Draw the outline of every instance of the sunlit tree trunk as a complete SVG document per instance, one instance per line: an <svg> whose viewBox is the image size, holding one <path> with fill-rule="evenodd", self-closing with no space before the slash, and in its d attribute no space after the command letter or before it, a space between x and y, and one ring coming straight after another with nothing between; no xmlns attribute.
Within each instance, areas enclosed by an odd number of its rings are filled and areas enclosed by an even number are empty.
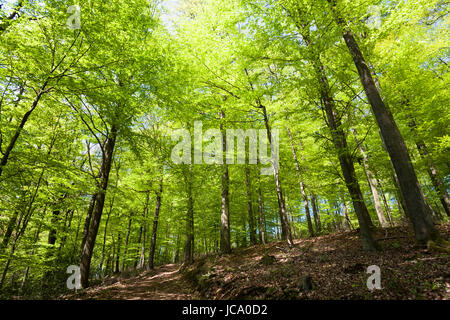
<svg viewBox="0 0 450 320"><path fill-rule="evenodd" d="M285 128L287 129L288 135L290 139L291 147L295 163L298 176L298 180L300 185L300 188L304 204L305 212L307 221L308 229L310 237L314 237L314 231L311 218L306 190L304 183L302 179L301 172L298 159L297 156L297 152L293 142L292 136L289 127Z"/></svg>
<svg viewBox="0 0 450 320"><path fill-rule="evenodd" d="M273 165L277 196L279 210L279 214L281 226L281 236L282 240L286 240L289 247L293 247L294 245L293 240L292 242L291 228L287 214L285 202L283 197L283 193L279 173L278 163L274 161ZM266 108L264 105L260 104L259 106L262 110L268 139L271 151L271 155L275 147L273 145L270 125L268 120Z"/></svg>
<svg viewBox="0 0 450 320"><path fill-rule="evenodd" d="M355 129L353 129L354 136L358 146L361 154L363 158L363 167L368 180L374 202L375 209L380 223L382 227L387 227L388 223L385 217L381 204L380 199L377 188L377 182L371 170L370 169L367 154L365 148L359 140Z"/></svg>

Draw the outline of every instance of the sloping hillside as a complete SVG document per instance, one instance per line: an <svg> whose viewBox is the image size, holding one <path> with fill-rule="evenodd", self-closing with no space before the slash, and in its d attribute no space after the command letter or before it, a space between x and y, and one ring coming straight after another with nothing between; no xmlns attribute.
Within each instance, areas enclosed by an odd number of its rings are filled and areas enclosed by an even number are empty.
<svg viewBox="0 0 450 320"><path fill-rule="evenodd" d="M161 266L152 271L128 278L118 277L105 280L103 284L97 286L76 294L62 297L66 299L450 299L450 261L449 254L432 248L426 250L415 248L412 233L405 227L396 227L377 231L375 235L383 249L382 253L366 253L362 251L355 231L322 236L311 239L299 239L295 241L296 248L289 250L284 242L274 242L263 246L259 245L243 249L235 249L231 255L224 256L214 255L197 259L193 265L186 267L174 264ZM370 292L367 287L367 280L370 275L366 272L369 265L378 265L381 271L381 289ZM450 223L439 227L443 236L448 239L450 235Z"/></svg>

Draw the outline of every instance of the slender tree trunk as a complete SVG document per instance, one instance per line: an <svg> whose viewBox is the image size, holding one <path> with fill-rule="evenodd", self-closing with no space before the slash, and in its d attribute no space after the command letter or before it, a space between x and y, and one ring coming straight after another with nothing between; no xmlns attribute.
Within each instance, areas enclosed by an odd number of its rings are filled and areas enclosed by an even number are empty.
<svg viewBox="0 0 450 320"><path fill-rule="evenodd" d="M311 216L309 208L308 199L305 186L302 179L301 172L297 156L296 148L295 148L292 137L289 127L287 127L288 136L289 136L293 155L296 166L300 188L304 204L309 234L310 237L314 237L314 231L312 223Z"/></svg>
<svg viewBox="0 0 450 320"><path fill-rule="evenodd" d="M80 266L81 280L81 284L85 289L89 284L89 276L91 260L99 227L108 185L109 176L113 160L113 156L117 133L117 127L113 124L110 131L110 135L107 139L104 148L100 170L99 185L99 191L96 195L92 219L86 241L82 253Z"/></svg>
<svg viewBox="0 0 450 320"><path fill-rule="evenodd" d="M394 225L393 222L393 220L391 210L386 198L385 193L382 186L380 181L377 181L377 183L380 188L382 198L385 209L389 220L389 224L392 226Z"/></svg>
<svg viewBox="0 0 450 320"><path fill-rule="evenodd" d="M346 203L345 198L343 194L341 194L342 207L345 221L345 225L347 230L351 230L354 229L349 218L348 213L348 209Z"/></svg>
<svg viewBox="0 0 450 320"><path fill-rule="evenodd" d="M418 138L417 131L417 125L413 119L410 124L416 138L416 145L422 158L427 162L427 171L430 178L432 182L434 188L438 195L445 212L450 218L450 199L448 194L447 189L443 183L438 171L435 165L433 160L430 155L427 147L424 141Z"/></svg>
<svg viewBox="0 0 450 320"><path fill-rule="evenodd" d="M224 133L223 120L225 116L224 112L221 110L220 117L221 121L220 128L222 132L222 149L223 153L222 176L221 206L221 216L220 249L222 254L227 254L231 253L230 223L229 216L229 175L228 166L225 161L226 157L227 147L226 140L226 136Z"/></svg>
<svg viewBox="0 0 450 320"><path fill-rule="evenodd" d="M384 228L388 226L388 223L385 217L381 204L379 196L377 189L377 182L375 177L370 169L367 155L366 151L364 147L360 142L357 136L356 130L354 128L353 131L354 135L361 154L363 158L363 167L368 180L369 186L371 190L375 208L380 224Z"/></svg>
<svg viewBox="0 0 450 320"><path fill-rule="evenodd" d="M186 238L183 253L183 264L191 264L194 260L194 210L193 205L194 205L192 193L192 169L190 166L188 170L187 176L185 176L186 182L185 180L187 198L188 202L187 207L186 232Z"/></svg>
<svg viewBox="0 0 450 320"><path fill-rule="evenodd" d="M48 241L47 239L48 246L46 254L46 259L49 260L50 265L54 265L53 261L51 261L54 256L55 247L54 249L57 238L57 232L58 228L57 224L59 219L60 214L60 210L53 210L51 220L51 224L48 236ZM42 281L42 289L46 297L48 293L47 291L51 281L53 274L53 270L47 270L44 274Z"/></svg>
<svg viewBox="0 0 450 320"><path fill-rule="evenodd" d="M1 252L7 247L10 240L12 234L15 228L17 220L18 215L18 211L14 211L14 213L12 217L10 219L8 223L7 228L4 235L0 248L1 249L0 252Z"/></svg>
<svg viewBox="0 0 450 320"><path fill-rule="evenodd" d="M24 275L22 280L20 290L22 294L24 290L28 279L30 268L30 266L27 266L25 270ZM39 239L40 231L41 231L42 223L40 223L34 237L33 243L37 243ZM35 253L35 248L34 246L31 252L30 251L30 256L33 256Z"/></svg>
<svg viewBox="0 0 450 320"><path fill-rule="evenodd" d="M433 223L429 209L426 203L409 155L406 145L390 111L383 101L370 72L368 65L351 31L345 27L344 20L338 18L338 23L344 27L343 37L345 41L359 73L360 79L370 104L377 123L380 129L381 135L392 162L399 181L400 189L405 201L414 229L417 242L423 246L430 240L441 241L440 235ZM335 4L335 0L328 0L330 3Z"/></svg>
<svg viewBox="0 0 450 320"><path fill-rule="evenodd" d="M154 260L156 244L157 236L157 232L160 210L162 197L163 187L163 181L162 176L159 181L159 189L156 193L156 205L154 215L152 232L151 237L151 241L149 258L148 263L148 269L152 270L154 267Z"/></svg>
<svg viewBox="0 0 450 320"><path fill-rule="evenodd" d="M346 185L352 200L353 206L359 222L361 239L364 250L370 251L374 251L379 248L371 233L372 222L368 211L364 201L356 175L353 162L350 151L348 149L346 137L341 125L340 118L337 113L335 103L330 94L330 88L323 64L320 59L320 55L311 47L310 34L309 31L310 25L304 22L302 27L298 26L307 46L313 50L313 54L311 58L311 62L315 68L317 75L321 100L325 110L327 121L327 125L330 129L333 142L338 154L338 157ZM303 15L300 9L299 13L301 18Z"/></svg>
<svg viewBox="0 0 450 320"><path fill-rule="evenodd" d="M97 193L96 193L92 195L89 205L84 225L82 241L81 246L81 250L80 254L82 253L89 233L89 229L91 222L92 218L92 214L94 209L97 196Z"/></svg>
<svg viewBox="0 0 450 320"><path fill-rule="evenodd" d="M139 270L143 268L145 264L145 250L146 240L147 220L148 208L149 204L150 192L147 192L146 199L143 212L143 221L141 225L140 232L141 235L142 233L142 242L140 254L140 258L138 266ZM141 241L140 239L139 242Z"/></svg>
<svg viewBox="0 0 450 320"><path fill-rule="evenodd" d="M276 161L272 161L276 186L277 197L279 210L279 214L281 226L281 236L282 240L286 240L289 247L292 248L294 245L293 240L292 242L291 227L287 215L285 202L283 197L283 193L279 173L278 163ZM272 157L275 149L275 147L273 144L271 130L268 119L267 114L266 107L261 104L259 106L262 110L264 119L264 123L266 128L267 136L271 151Z"/></svg>
<svg viewBox="0 0 450 320"><path fill-rule="evenodd" d="M122 257L121 270L123 272L125 270L126 264L127 253L129 240L131 229L133 212L131 212L129 217L127 230L125 239L124 250Z"/></svg>
<svg viewBox="0 0 450 320"><path fill-rule="evenodd" d="M321 225L320 217L319 212L317 205L317 199L314 193L311 193L311 200L313 212L314 220L317 234L318 233L320 233L322 228Z"/></svg>
<svg viewBox="0 0 450 320"><path fill-rule="evenodd" d="M262 245L266 244L265 225L264 220L263 205L262 194L260 182L259 180L258 195L258 204L259 224L259 229L260 241Z"/></svg>
<svg viewBox="0 0 450 320"><path fill-rule="evenodd" d="M114 273L119 273L120 271L119 265L120 261L121 249L121 234L119 230L118 234L117 243L117 250L115 258L115 269Z"/></svg>
<svg viewBox="0 0 450 320"><path fill-rule="evenodd" d="M99 270L100 268L100 272L102 272L104 259L105 257L106 242L107 230L110 217L111 213L111 208L108 212L107 217L105 224L104 234L103 236L102 253L101 260Z"/></svg>
<svg viewBox="0 0 450 320"><path fill-rule="evenodd" d="M47 91L45 89L48 83L47 79L37 94L32 104L30 109L24 114L20 123L14 134L11 139L0 161L0 176L2 175L3 169L6 165L9 159L11 153L14 148L17 141L24 127L33 111L35 110L41 98Z"/></svg>
<svg viewBox="0 0 450 320"><path fill-rule="evenodd" d="M247 247L247 242L246 225L246 219L243 219L242 222L243 223L242 230L242 241L240 246L243 248Z"/></svg>
<svg viewBox="0 0 450 320"><path fill-rule="evenodd" d="M249 230L250 232L250 244L255 246L256 242L256 235L254 222L253 207L252 196L252 192L250 178L250 171L248 166L245 166L245 170L246 184L247 189L248 209Z"/></svg>

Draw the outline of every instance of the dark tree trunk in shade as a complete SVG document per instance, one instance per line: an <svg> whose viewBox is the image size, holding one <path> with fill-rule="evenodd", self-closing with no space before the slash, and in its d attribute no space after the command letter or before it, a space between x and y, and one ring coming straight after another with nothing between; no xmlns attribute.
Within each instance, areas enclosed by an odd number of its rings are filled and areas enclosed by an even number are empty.
<svg viewBox="0 0 450 320"><path fill-rule="evenodd" d="M14 211L13 216L9 219L6 231L5 231L2 242L0 248L0 252L1 252L7 247L10 240L12 234L15 228L18 216L18 211Z"/></svg>
<svg viewBox="0 0 450 320"><path fill-rule="evenodd" d="M220 241L220 248L222 254L227 254L231 253L230 223L229 208L229 175L228 166L226 163L226 153L227 149L226 138L225 130L223 124L223 120L225 117L223 110L220 114L221 124L220 122L220 127L222 134L222 147L223 155L222 174L221 183L222 181L221 200L221 218Z"/></svg>
<svg viewBox="0 0 450 320"><path fill-rule="evenodd" d="M254 221L253 206L252 195L252 191L250 179L250 170L248 166L245 166L245 176L246 180L247 196L248 219L249 223L250 241L251 246L256 244L256 235Z"/></svg>
<svg viewBox="0 0 450 320"><path fill-rule="evenodd" d="M120 270L123 272L125 270L126 266L127 255L129 240L131 230L132 222L133 212L131 212L128 221L128 225L125 239L123 255L122 256L122 261Z"/></svg>
<svg viewBox="0 0 450 320"><path fill-rule="evenodd" d="M444 185L437 169L425 143L423 140L418 138L417 130L417 126L414 120L411 120L410 125L414 134L416 138L416 145L420 155L426 161L428 174L432 182L434 188L439 197L440 201L445 212L450 218L450 199L447 190L446 186Z"/></svg>
<svg viewBox="0 0 450 320"><path fill-rule="evenodd" d="M339 116L333 99L330 92L330 88L324 66L320 60L320 56L311 45L309 30L310 24L303 21L302 26L298 25L300 31L306 44L313 51L310 60L316 71L319 88L320 98L325 110L327 121L327 125L330 129L333 143L336 149L339 161L347 188L352 200L353 205L360 227L360 232L363 249L369 251L374 251L379 248L371 233L371 229L373 225L362 194L356 175L352 157L347 145L346 136L342 128ZM300 16L303 16L303 12L299 11Z"/></svg>
<svg viewBox="0 0 450 320"><path fill-rule="evenodd" d="M85 220L82 239L81 246L81 248L80 255L83 251L83 249L86 242L87 237L88 237L90 225L91 224L92 214L94 209L97 196L97 194L92 194L87 213Z"/></svg>
<svg viewBox="0 0 450 320"><path fill-rule="evenodd" d="M320 220L320 216L317 204L317 198L315 194L313 192L311 195L311 201L313 212L314 220L317 234L318 232L319 234L322 230L321 222Z"/></svg>
<svg viewBox="0 0 450 320"><path fill-rule="evenodd" d="M104 205L105 198L107 190L110 172L113 160L113 156L117 134L117 127L113 124L106 141L104 147L99 175L99 182L98 191L95 196L95 203L92 215L92 219L87 237L82 251L80 267L81 279L81 284L85 289L89 284L89 277L91 260L100 223Z"/></svg>
<svg viewBox="0 0 450 320"><path fill-rule="evenodd" d="M154 266L154 260L155 252L157 237L157 231L160 211L162 198L163 186L163 180L164 179L160 178L159 183L159 188L157 192L156 193L156 205L154 215L152 232L151 237L150 251L148 263L148 268L153 270Z"/></svg>
<svg viewBox="0 0 450 320"><path fill-rule="evenodd" d="M118 232L117 245L117 250L115 258L115 268L114 273L119 273L120 271L119 262L120 264L121 248L121 234L122 233Z"/></svg>
<svg viewBox="0 0 450 320"><path fill-rule="evenodd" d="M193 263L194 259L194 205L192 191L192 166L190 164L185 173L185 182L187 201L186 229L186 237L183 252L183 264L189 264Z"/></svg>
<svg viewBox="0 0 450 320"><path fill-rule="evenodd" d="M405 142L389 109L382 99L371 73L368 65L351 30L348 29L344 21L336 11L335 0L327 0L331 3L339 25L343 27L343 37L358 71L361 82L371 107L381 133L381 136L391 159L398 178L400 189L406 204L415 233L415 236L418 243L423 246L430 240L440 241L441 237L434 225L431 217L431 213L426 203L406 146Z"/></svg>

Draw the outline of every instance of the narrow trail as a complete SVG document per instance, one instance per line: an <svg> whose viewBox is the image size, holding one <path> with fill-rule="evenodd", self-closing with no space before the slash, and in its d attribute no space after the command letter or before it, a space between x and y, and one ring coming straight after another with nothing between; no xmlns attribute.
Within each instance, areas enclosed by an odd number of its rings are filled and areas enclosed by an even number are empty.
<svg viewBox="0 0 450 320"><path fill-rule="evenodd" d="M105 299L130 300L139 300L143 299L148 300L191 300L197 298L188 291L190 287L182 277L179 271L180 265L176 264L170 264L158 267L153 270L129 279L120 279L116 282L107 286L93 287L74 299L92 299L101 300Z"/></svg>
<svg viewBox="0 0 450 320"><path fill-rule="evenodd" d="M224 300L257 299L273 300L300 299L321 300L326 299L349 300L395 300L402 299L450 300L450 260L447 252L431 248L421 249L416 247L412 230L404 226L376 230L374 234L383 250L379 252L363 252L357 232L351 231L319 236L307 239L295 239L295 249L288 249L286 244L282 241L236 249L229 255L212 255L198 258L193 264L181 270L179 264L162 265L152 270L131 276L125 274L103 279L102 283L82 291L64 296L59 299L129 300L195 300L199 299ZM381 271L381 290L369 290L366 283L368 278L367 266L378 265ZM437 226L444 239L450 239L450 223ZM310 278L313 284L313 289L305 289L303 283L306 276Z"/></svg>

